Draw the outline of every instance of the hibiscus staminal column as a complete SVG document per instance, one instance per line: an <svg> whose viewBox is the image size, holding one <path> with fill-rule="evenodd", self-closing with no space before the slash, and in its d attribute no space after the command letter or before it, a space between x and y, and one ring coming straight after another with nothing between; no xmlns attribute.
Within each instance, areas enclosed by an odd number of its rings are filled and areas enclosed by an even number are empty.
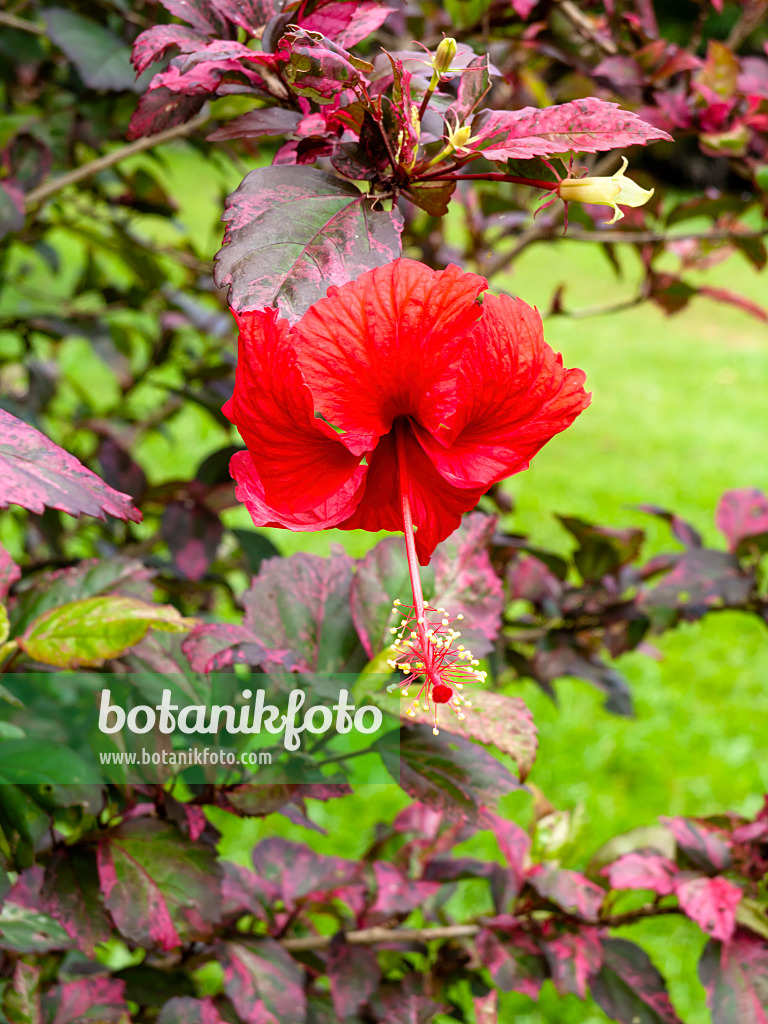
<svg viewBox="0 0 768 1024"><path fill-rule="evenodd" d="M452 622L463 620L463 614L449 619L444 608L432 608L424 601L416 552L404 432L406 428L402 422L396 425L397 469L406 549L413 599L413 606L402 606L399 600L394 600L393 611L403 614L400 625L391 629L395 637L393 644L397 657L388 661L389 666L407 673L404 679L387 687L390 693L400 687L406 697L412 684L420 685L416 698L407 713L409 717L415 717L420 704L425 712L431 712L434 735L438 734L438 706L445 703L461 720L465 717L461 706L471 707L471 703L459 693L466 682L484 682L487 674L478 668L479 663L462 644L455 645L462 633L452 628Z"/></svg>

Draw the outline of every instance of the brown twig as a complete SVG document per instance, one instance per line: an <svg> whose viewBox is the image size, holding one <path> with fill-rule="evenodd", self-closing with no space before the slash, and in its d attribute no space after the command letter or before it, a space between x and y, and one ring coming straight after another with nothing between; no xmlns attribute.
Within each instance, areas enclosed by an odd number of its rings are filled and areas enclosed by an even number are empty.
<svg viewBox="0 0 768 1024"><path fill-rule="evenodd" d="M383 943L415 942L420 943L449 939L475 937L483 927L492 926L481 921L477 924L451 925L410 929L390 928L379 926L343 933L343 939L347 944L368 946ZM660 906L656 904L650 904L621 914L605 916L599 923L604 927L612 928L622 926L644 918L681 913L679 906ZM278 941L287 951L296 952L327 949L335 937L334 935L312 935L294 938L283 938ZM568 915L564 915L568 920L572 920Z"/></svg>
<svg viewBox="0 0 768 1024"><path fill-rule="evenodd" d="M589 17L582 13L571 0L558 0L558 8L582 36L586 38L606 54L612 56L618 54L618 48L614 42L597 31Z"/></svg>
<svg viewBox="0 0 768 1024"><path fill-rule="evenodd" d="M9 13L4 12L0 12L0 24L6 25L7 27L40 35L44 35L46 30L44 26L38 23L26 20Z"/></svg>
<svg viewBox="0 0 768 1024"><path fill-rule="evenodd" d="M752 0L745 8L727 37L726 44L731 49L735 50L758 28L765 18L768 11L768 0Z"/></svg>
<svg viewBox="0 0 768 1024"><path fill-rule="evenodd" d="M26 194L25 203L27 209L43 201L62 189L86 179L138 153L171 140L191 133L208 120L208 115L201 115L184 124L172 127L162 132L141 138L118 149L46 182Z"/></svg>

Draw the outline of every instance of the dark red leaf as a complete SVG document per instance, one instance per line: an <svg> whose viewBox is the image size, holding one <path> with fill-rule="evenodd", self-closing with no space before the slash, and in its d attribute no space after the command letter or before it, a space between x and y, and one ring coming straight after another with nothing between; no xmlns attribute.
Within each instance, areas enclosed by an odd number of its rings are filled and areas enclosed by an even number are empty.
<svg viewBox="0 0 768 1024"><path fill-rule="evenodd" d="M371 1000L376 1019L384 1024L430 1024L438 1013L445 1012L448 1008L434 1001L424 993L424 978L417 974L411 974L395 984L383 985L378 993Z"/></svg>
<svg viewBox="0 0 768 1024"><path fill-rule="evenodd" d="M763 492L755 488L744 488L727 491L723 494L717 507L715 518L717 526L727 539L730 550L737 554L746 553L749 549L764 550L768 543L768 496Z"/></svg>
<svg viewBox="0 0 768 1024"><path fill-rule="evenodd" d="M221 1017L211 999L200 1000L189 997L175 997L165 1003L157 1019L157 1024L225 1024L224 1018Z"/></svg>
<svg viewBox="0 0 768 1024"><path fill-rule="evenodd" d="M510 111L482 110L472 122L473 149L482 152L489 160L526 159L538 156L549 156L570 151L591 153L671 138L667 133L641 120L636 114L620 109L618 105L593 97L581 99L545 108L528 107Z"/></svg>
<svg viewBox="0 0 768 1024"><path fill-rule="evenodd" d="M295 130L302 119L302 115L298 112L279 108L264 108L254 110L234 118L207 136L207 141L222 141L237 138L256 138L268 136L279 136L289 134Z"/></svg>
<svg viewBox="0 0 768 1024"><path fill-rule="evenodd" d="M186 122L196 115L205 102L205 95L184 95L163 87L153 89L140 98L138 105L131 118L126 137L131 140L157 133L166 129Z"/></svg>
<svg viewBox="0 0 768 1024"><path fill-rule="evenodd" d="M192 581L200 580L208 571L216 555L224 530L223 524L217 515L202 505L189 500L168 503L164 511L161 526L161 535L168 545L175 566L183 576Z"/></svg>
<svg viewBox="0 0 768 1024"><path fill-rule="evenodd" d="M707 992L707 1001L714 1024L764 1024L768 1021L768 942L747 931L739 929L732 941L726 944L711 939L704 950L698 968L699 977Z"/></svg>
<svg viewBox="0 0 768 1024"><path fill-rule="evenodd" d="M591 994L594 999L611 1019L624 1024L682 1024L670 1001L664 980L647 955L639 946L625 940L610 938L603 941L604 963L591 985Z"/></svg>
<svg viewBox="0 0 768 1024"><path fill-rule="evenodd" d="M495 759L481 747L455 734L443 733L435 737L427 725L414 725L381 737L375 744L388 771L409 795L430 806L442 809L449 818L475 817L481 807L493 808L501 796L519 787L518 781L501 762Z"/></svg>
<svg viewBox="0 0 768 1024"><path fill-rule="evenodd" d="M612 889L645 889L652 890L660 896L670 895L674 890L674 880L678 870L676 865L669 859L653 851L639 851L626 854L601 871L608 879Z"/></svg>
<svg viewBox="0 0 768 1024"><path fill-rule="evenodd" d="M287 952L277 942L267 938L222 943L219 949L219 958L223 965L225 990L243 1024L304 1024L306 1013L306 999L304 991L302 971Z"/></svg>
<svg viewBox="0 0 768 1024"><path fill-rule="evenodd" d="M713 874L727 870L731 865L731 854L727 841L713 829L700 822L681 817L671 818L663 817L659 820L671 831L680 849L688 858L695 867Z"/></svg>
<svg viewBox="0 0 768 1024"><path fill-rule="evenodd" d="M743 571L737 558L726 552L708 549L690 549L679 558L674 568L664 576L653 589L642 591L640 604L677 609L690 618L700 617L713 608L741 607L749 600L754 583L754 576Z"/></svg>
<svg viewBox="0 0 768 1024"><path fill-rule="evenodd" d="M129 1024L130 1016L124 997L125 981L102 976L80 978L60 984L49 990L43 998L43 1006L51 1024L115 1024Z"/></svg>
<svg viewBox="0 0 768 1024"><path fill-rule="evenodd" d="M703 931L714 938L727 943L733 936L736 925L736 909L743 897L743 890L720 875L713 878L699 877L678 879L675 886L675 891L681 907L685 914L697 923Z"/></svg>
<svg viewBox="0 0 768 1024"><path fill-rule="evenodd" d="M582 999L586 997L586 986L600 969L603 962L603 947L599 928L587 927L575 932L564 932L555 938L541 943L551 970L553 981L560 995L573 994Z"/></svg>
<svg viewBox="0 0 768 1024"><path fill-rule="evenodd" d="M342 942L331 944L326 960L326 969L330 985L333 1006L340 1021L357 1016L358 1012L378 988L380 977L380 970L375 952L369 948L349 945Z"/></svg>
<svg viewBox="0 0 768 1024"><path fill-rule="evenodd" d="M405 877L398 868L383 861L375 861L373 867L376 883L376 900L366 913L365 920L367 925L379 924L395 915L407 915L440 889L440 883L435 881L418 881Z"/></svg>
<svg viewBox="0 0 768 1024"><path fill-rule="evenodd" d="M131 941L146 948L173 949L188 941L207 937L211 931L211 925L219 921L220 907L219 870L213 849L192 842L171 825L154 819L139 818L125 822L110 832L98 843L98 868L104 902L121 934Z"/></svg>
<svg viewBox="0 0 768 1024"><path fill-rule="evenodd" d="M242 310L276 305L291 321L299 318L315 301L324 296L330 284L342 285L364 271L390 262L400 256L401 216L396 212L376 208L372 199L362 194L355 185L311 167L270 167L253 170L228 199L223 219L228 222L222 249L218 252L215 277L220 288L230 284L230 305Z"/></svg>
<svg viewBox="0 0 768 1024"><path fill-rule="evenodd" d="M560 868L553 864L543 863L534 865L527 873L527 882L539 895L555 904L568 913L581 918L586 921L593 921L597 919L605 897L605 891L578 872Z"/></svg>
<svg viewBox="0 0 768 1024"><path fill-rule="evenodd" d="M278 837L273 837L264 840L255 847L252 853L252 861L261 885L282 899L288 912L292 912L299 900L312 899L316 894L326 893L350 885L361 885L361 875L362 865L354 861L317 854L305 845L291 842Z"/></svg>
<svg viewBox="0 0 768 1024"><path fill-rule="evenodd" d="M86 955L93 956L96 945L107 941L112 931L111 923L102 905L96 859L94 853L86 847L74 845L58 849L47 863L41 894L43 909L58 921Z"/></svg>
<svg viewBox="0 0 768 1024"><path fill-rule="evenodd" d="M673 535L687 547L701 548L703 542L701 535L692 525L683 520L674 513L654 505L645 504L636 506L640 511L663 519L670 524Z"/></svg>
<svg viewBox="0 0 768 1024"><path fill-rule="evenodd" d="M0 408L0 508L7 508L9 504L17 504L37 513L42 513L46 507L55 508L75 516L85 514L101 518L106 514L140 523L142 517L128 496L113 490L74 457L56 445L38 431Z"/></svg>
<svg viewBox="0 0 768 1024"><path fill-rule="evenodd" d="M528 934L520 928L513 926L505 929L503 942L491 928L482 928L475 939L478 954L484 965L488 967L493 981L498 988L506 992L517 991L537 1000L542 983L549 975L547 964L538 947Z"/></svg>

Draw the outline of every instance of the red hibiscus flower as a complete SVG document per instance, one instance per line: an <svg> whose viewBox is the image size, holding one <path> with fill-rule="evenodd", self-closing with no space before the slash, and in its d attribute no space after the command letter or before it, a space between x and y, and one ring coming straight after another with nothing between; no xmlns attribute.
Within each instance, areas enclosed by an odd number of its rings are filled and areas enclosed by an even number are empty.
<svg viewBox="0 0 768 1024"><path fill-rule="evenodd" d="M241 332L234 394L223 410L239 430L248 449L233 456L231 464L238 499L245 503L256 525L308 530L328 528L404 531L413 595L411 607L395 601L391 667L407 674L389 690L418 685L416 697L406 713L412 718L429 711L436 734L439 706L446 705L462 720L465 682L482 682L486 676L452 625L460 619L424 603L416 558L426 565L436 545L457 528L463 515L493 483L526 468L533 456L552 436L566 428L588 403L582 370L564 370L561 359L544 341L539 313L518 299L485 295L486 280L452 266L438 273L417 262L401 259L330 291L292 327L272 309L235 313Z"/></svg>
<svg viewBox="0 0 768 1024"><path fill-rule="evenodd" d="M544 341L539 313L518 299L485 295L486 280L453 266L437 272L417 262L403 259L366 273L347 285L333 288L292 327L272 309L234 313L240 329L239 354L234 394L223 410L241 433L248 450L234 455L231 466L239 500L246 505L256 525L302 530L329 528L399 531L404 528L402 491L407 492L420 562L426 565L435 546L457 528L463 513L473 508L490 485L526 468L534 454L552 437L567 427L588 403L582 370L563 368L562 361Z"/></svg>

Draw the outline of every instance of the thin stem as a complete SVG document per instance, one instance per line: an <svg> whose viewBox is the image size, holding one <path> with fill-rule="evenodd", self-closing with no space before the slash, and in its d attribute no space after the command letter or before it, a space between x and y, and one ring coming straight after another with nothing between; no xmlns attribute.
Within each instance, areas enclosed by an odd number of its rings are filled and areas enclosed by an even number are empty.
<svg viewBox="0 0 768 1024"><path fill-rule="evenodd" d="M516 176L497 172L485 172L487 173L466 174L431 175L430 180L440 180L444 177L450 180L480 180L509 182L515 184L526 185L548 191L556 191L559 183L555 182Z"/></svg>
<svg viewBox="0 0 768 1024"><path fill-rule="evenodd" d="M175 126L159 133L144 137L51 180L30 191L25 198L25 204L27 209L51 196L62 189L92 176L140 152L176 138L189 134L208 120L208 115L202 115L184 124Z"/></svg>
<svg viewBox="0 0 768 1024"><path fill-rule="evenodd" d="M436 72L434 71L428 87L423 97L418 114L419 122L421 122L426 112L430 100L436 89L440 79Z"/></svg>
<svg viewBox="0 0 768 1024"><path fill-rule="evenodd" d="M399 422L396 427L396 440L399 482L403 516L403 523L410 580L413 594L417 623L425 651L427 647L426 634L426 627L424 621L424 602L420 579L418 559L416 553L412 514L410 503L409 484L405 446L404 427Z"/></svg>

